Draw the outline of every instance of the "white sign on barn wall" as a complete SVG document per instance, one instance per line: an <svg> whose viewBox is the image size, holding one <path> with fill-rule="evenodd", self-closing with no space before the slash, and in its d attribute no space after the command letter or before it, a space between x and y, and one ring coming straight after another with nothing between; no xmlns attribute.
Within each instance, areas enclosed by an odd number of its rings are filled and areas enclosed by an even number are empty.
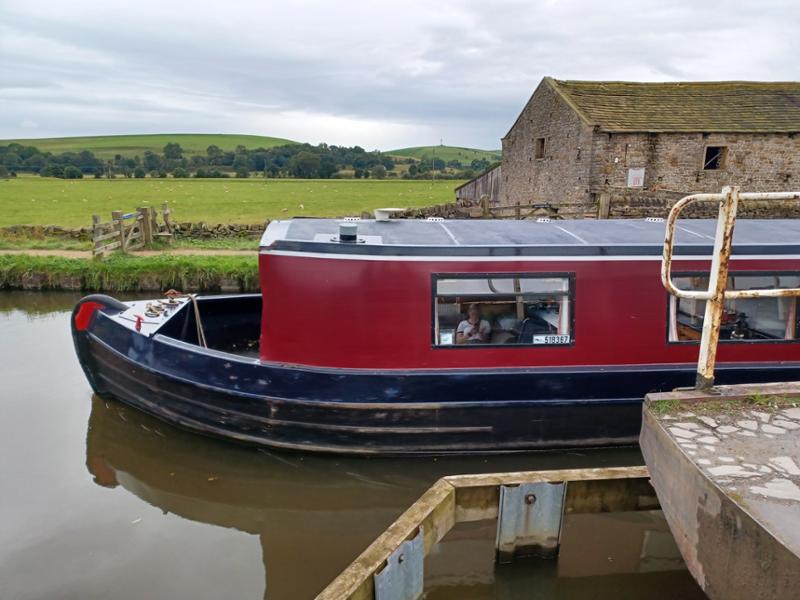
<svg viewBox="0 0 800 600"><path fill-rule="evenodd" d="M645 171L645 168L632 168L628 170L627 183L627 187L643 187Z"/></svg>

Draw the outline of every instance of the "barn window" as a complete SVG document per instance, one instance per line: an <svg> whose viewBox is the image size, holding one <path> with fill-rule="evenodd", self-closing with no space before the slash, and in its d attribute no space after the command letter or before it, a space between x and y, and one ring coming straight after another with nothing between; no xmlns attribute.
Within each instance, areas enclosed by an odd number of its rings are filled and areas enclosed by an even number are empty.
<svg viewBox="0 0 800 600"><path fill-rule="evenodd" d="M726 299L720 330L720 341L768 341L800 340L800 315L797 298L787 297L783 298L750 298ZM705 300L683 299L670 296L669 323L669 342L699 342L701 335L705 309ZM737 274L730 273L726 289L745 290L800 287L800 275L794 273L784 274L762 273ZM678 288L689 290L705 290L709 287L707 275L692 276L687 275L674 278Z"/></svg>
<svg viewBox="0 0 800 600"><path fill-rule="evenodd" d="M724 161L727 153L727 148L723 146L707 146L705 149L703 170L715 170L722 169L724 165Z"/></svg>
<svg viewBox="0 0 800 600"><path fill-rule="evenodd" d="M536 138L535 143L535 150L534 157L537 159L543 159L545 156L545 140L544 136L539 138Z"/></svg>
<svg viewBox="0 0 800 600"><path fill-rule="evenodd" d="M448 274L434 276L434 323L433 342L435 346L447 346L526 345L570 345L574 338L572 319L572 292L574 288L571 275L562 274Z"/></svg>

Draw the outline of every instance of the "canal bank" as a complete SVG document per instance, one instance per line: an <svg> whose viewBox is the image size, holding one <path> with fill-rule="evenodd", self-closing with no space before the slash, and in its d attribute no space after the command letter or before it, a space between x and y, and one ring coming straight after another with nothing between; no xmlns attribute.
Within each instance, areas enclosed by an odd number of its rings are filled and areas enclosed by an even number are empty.
<svg viewBox="0 0 800 600"><path fill-rule="evenodd" d="M778 600L796 598L800 583L800 468L800 382L754 385L718 386L711 391L684 390L648 395L645 405L640 445L666 518L690 570L709 598L731 600Z"/></svg>
<svg viewBox="0 0 800 600"><path fill-rule="evenodd" d="M104 260L76 257L71 253L36 253L30 252L14 254L0 253L0 290L44 290L67 291L126 292L142 291L159 292L172 288L187 292L234 293L259 291L257 253L210 252L174 253L152 253L136 255L116 255Z"/></svg>
<svg viewBox="0 0 800 600"><path fill-rule="evenodd" d="M602 468L642 464L638 450L631 448L553 452L508 456L408 459L349 459L260 451L181 432L120 403L94 398L73 354L68 315L81 293L0 292L0 367L3 377L0 418L0 473L5 489L0 502L0 597L23 600L50 597L87 598L267 598L271 600L301 600L313 597L435 481L445 475L545 469ZM643 512L621 515L574 515L566 521L564 549L558 562L523 563L494 568L494 531L477 524L460 524L429 561L426 597L438 600L507 600L526 597L593 599L699 599L703 596L672 550L640 557L643 544L673 543L661 514Z"/></svg>

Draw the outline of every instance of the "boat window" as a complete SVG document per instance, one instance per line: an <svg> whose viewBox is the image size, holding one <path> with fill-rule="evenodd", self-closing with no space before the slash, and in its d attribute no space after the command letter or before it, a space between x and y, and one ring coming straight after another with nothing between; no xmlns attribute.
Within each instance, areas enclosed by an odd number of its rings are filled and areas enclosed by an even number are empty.
<svg viewBox="0 0 800 600"><path fill-rule="evenodd" d="M754 298L726 300L720 331L720 340L735 341L772 341L800 339L800 313L797 308L797 298L787 297L783 298ZM706 301L677 298L670 295L669 340L675 342L700 342ZM731 274L728 279L727 290L749 290L800 287L800 274ZM708 286L708 276L682 276L674 278L678 288L690 290L706 290Z"/></svg>
<svg viewBox="0 0 800 600"><path fill-rule="evenodd" d="M504 275L499 276L491 275L442 275L435 278L434 295L434 344L438 346L534 345L557 345L570 344L573 340L571 316L571 277L564 275Z"/></svg>

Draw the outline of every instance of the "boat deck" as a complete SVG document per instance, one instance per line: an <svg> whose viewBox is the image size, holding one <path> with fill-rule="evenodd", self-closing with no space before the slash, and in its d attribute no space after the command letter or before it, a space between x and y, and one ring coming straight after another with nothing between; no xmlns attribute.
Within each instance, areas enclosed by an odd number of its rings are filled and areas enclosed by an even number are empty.
<svg viewBox="0 0 800 600"><path fill-rule="evenodd" d="M257 294L244 294L236 296L221 295L197 297L198 309L209 348L250 359L258 359L261 309L261 296ZM124 302L128 310L110 314L109 318L127 329L137 331L145 336L150 337L160 334L195 345L200 343L197 337L196 315L191 300L184 295L172 300L165 298Z"/></svg>
<svg viewBox="0 0 800 600"><path fill-rule="evenodd" d="M180 297L174 300L170 300L166 298L158 298L151 300L137 300L125 302L129 309L115 314L111 314L109 318L129 329L134 329L147 336L151 336L159 332L166 323L176 315L191 301L186 297Z"/></svg>

